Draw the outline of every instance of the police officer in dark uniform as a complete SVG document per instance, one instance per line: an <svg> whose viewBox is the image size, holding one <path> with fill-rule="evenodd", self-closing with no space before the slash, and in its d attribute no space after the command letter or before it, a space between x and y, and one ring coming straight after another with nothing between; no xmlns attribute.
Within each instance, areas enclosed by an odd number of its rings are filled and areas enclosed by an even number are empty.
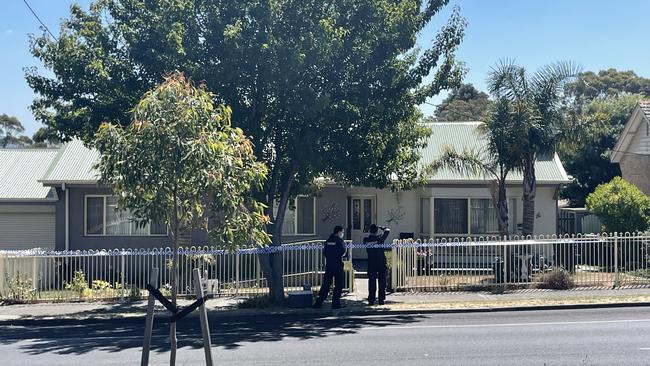
<svg viewBox="0 0 650 366"><path fill-rule="evenodd" d="M344 231L343 227L339 225L334 228L333 232L324 244L323 252L326 262L325 272L322 285L320 289L319 294L312 308L321 308L323 303L327 297L334 279L334 285L332 301L332 309L339 309L342 307L340 301L343 287L344 277L343 263L342 258L346 252L345 244L343 240L344 235Z"/></svg>
<svg viewBox="0 0 650 366"><path fill-rule="evenodd" d="M369 293L368 299L369 305L374 305L377 299L379 305L383 305L385 300L386 292L386 279L387 271L386 258L384 253L386 249L382 248L366 248L368 255L368 273L369 283L368 287ZM374 224L370 226L370 235L363 239L364 244L372 245L383 244L390 233L390 229L386 227L379 227ZM378 235L379 228L383 231L382 235ZM377 281L379 286L379 291L377 297Z"/></svg>

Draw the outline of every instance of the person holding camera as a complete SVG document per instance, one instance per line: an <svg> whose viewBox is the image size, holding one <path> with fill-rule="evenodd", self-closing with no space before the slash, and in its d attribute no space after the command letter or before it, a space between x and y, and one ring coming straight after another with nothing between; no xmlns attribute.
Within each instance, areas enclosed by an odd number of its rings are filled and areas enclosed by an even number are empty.
<svg viewBox="0 0 650 366"><path fill-rule="evenodd" d="M374 305L377 299L379 305L383 305L385 300L386 292L386 281L387 269L385 253L385 248L366 248L368 255L368 275L369 283L368 288L369 292L368 299L369 305ZM382 227L372 224L369 230L371 234L363 239L364 244L371 245L378 245L383 244L390 233L390 229L386 227ZM382 229L382 234L378 235L378 229ZM379 287L377 296L377 282Z"/></svg>
<svg viewBox="0 0 650 366"><path fill-rule="evenodd" d="M342 307L340 299L341 298L344 280L343 257L346 253L345 244L343 240L344 234L344 228L338 224L334 229L332 233L324 244L323 252L326 262L325 272L322 284L317 298L312 308L321 308L323 303L327 297L333 281L334 281L334 286L332 298L332 309L339 309Z"/></svg>

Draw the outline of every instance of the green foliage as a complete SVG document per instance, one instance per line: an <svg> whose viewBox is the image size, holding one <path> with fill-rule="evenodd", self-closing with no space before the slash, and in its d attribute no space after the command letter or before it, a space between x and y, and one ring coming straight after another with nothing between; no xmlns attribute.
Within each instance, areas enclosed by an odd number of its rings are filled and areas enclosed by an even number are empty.
<svg viewBox="0 0 650 366"><path fill-rule="evenodd" d="M419 125L419 104L444 89L459 85L464 69L455 59L455 52L464 35L465 21L456 9L434 39L431 48L421 50L416 47L417 36L448 1L425 1L359 0L327 3L291 0L270 2L257 0L231 1L182 0L171 3L164 1L103 0L94 2L87 11L76 5L72 6L70 16L61 23L59 40L54 40L45 35L31 39L31 52L49 72L41 74L36 68L27 70L27 82L38 95L32 106L35 116L62 138L78 136L90 143L101 122L108 121L125 126L131 122L129 111L144 93L160 83L167 72L178 70L212 88L214 101L232 107L233 123L252 138L256 157L267 165L271 173L258 197L270 207L279 196L283 200L298 193L318 177L327 176L347 184L407 188L421 176L417 172L418 153L429 130Z"/></svg>
<svg viewBox="0 0 650 366"><path fill-rule="evenodd" d="M650 96L650 79L644 78L639 76L633 71L621 71L611 68L606 70L602 70L596 73L592 71L584 72L579 74L577 80L566 85L566 93L571 97L586 103L596 98L620 96L623 93L640 94Z"/></svg>
<svg viewBox="0 0 650 366"><path fill-rule="evenodd" d="M541 288L560 290L566 290L574 287L574 280L569 272L562 268L558 268L543 274L540 279L541 284L537 285Z"/></svg>
<svg viewBox="0 0 650 366"><path fill-rule="evenodd" d="M73 277L72 282L65 284L65 290L71 290L77 293L79 300L89 297L93 294L89 287L83 271L75 271Z"/></svg>
<svg viewBox="0 0 650 366"><path fill-rule="evenodd" d="M647 230L650 223L650 198L643 193L633 184L626 181L619 177L615 177L611 182L599 185L586 199L587 209L600 218L604 231L611 232L634 232Z"/></svg>
<svg viewBox="0 0 650 366"><path fill-rule="evenodd" d="M96 144L102 154L97 166L101 176L100 183L109 185L118 198L120 207L130 210L136 218L145 223L149 220L167 225L176 236L180 227L200 228L206 215L214 223L208 232L214 240L231 248L244 244L264 244L268 241L264 226L267 222L263 212L263 206L247 195L260 187L266 174L266 167L256 161L251 143L240 129L232 127L230 121L231 111L227 106L213 104L213 97L203 85L196 87L179 73L168 77L164 83L146 94L133 111L133 123L126 128L106 123L99 128Z"/></svg>
<svg viewBox="0 0 650 366"><path fill-rule="evenodd" d="M518 66L511 61L503 61L492 69L488 77L488 86L491 93L498 99L503 98L509 105L509 110L514 111L520 137L526 142L519 145L520 149L514 153L519 161L519 166L523 174L523 218L522 235L534 235L536 182L535 163L540 157L554 154L558 133L564 124L565 115L562 106L562 92L566 84L571 81L579 72L579 67L569 62L559 62L542 67L530 76L523 67Z"/></svg>
<svg viewBox="0 0 650 366"><path fill-rule="evenodd" d="M0 147L5 147L12 145L22 147L31 145L33 142L29 137L22 135L24 128L21 122L14 116L10 116L6 114L0 114Z"/></svg>
<svg viewBox="0 0 650 366"><path fill-rule="evenodd" d="M490 107L485 116L485 122L478 130L478 138L487 140L487 148L481 152L466 148L459 152L449 145L443 146L442 154L433 162L429 169L434 172L440 169L449 169L467 176L484 175L491 179L490 187L493 200L498 212L498 219L500 235L508 235L508 206L506 191L506 179L510 172L521 167L519 154L526 142L521 136L526 132L522 129L525 125L521 122L521 110L502 96L497 96L497 100Z"/></svg>
<svg viewBox="0 0 650 366"><path fill-rule="evenodd" d="M458 88L453 90L437 107L435 113L435 120L440 121L483 121L486 113L491 103L487 94L478 90L471 84L463 84Z"/></svg>
<svg viewBox="0 0 650 366"><path fill-rule="evenodd" d="M15 301L20 302L33 299L35 295L35 290L33 287L33 281L25 275L19 273L15 276L10 276L6 273L4 277L8 278L7 284L9 296L11 300Z"/></svg>
<svg viewBox="0 0 650 366"><path fill-rule="evenodd" d="M563 190L562 197L569 199L572 206L581 207L585 205L586 198L598 185L608 182L621 173L617 164L611 163L609 156L610 151L615 145L618 137L637 102L642 99L642 95L621 93L620 95L597 98L589 101L583 106L573 106L565 128L562 139L558 145L558 151L567 173L573 176L574 181Z"/></svg>

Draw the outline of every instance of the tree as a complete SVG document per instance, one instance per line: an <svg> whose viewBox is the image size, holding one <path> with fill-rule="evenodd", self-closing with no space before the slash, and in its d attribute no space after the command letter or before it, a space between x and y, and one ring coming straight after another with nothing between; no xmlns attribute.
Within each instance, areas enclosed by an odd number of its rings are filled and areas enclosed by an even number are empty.
<svg viewBox="0 0 650 366"><path fill-rule="evenodd" d="M558 153L567 171L573 178L573 182L566 186L562 192L562 197L569 199L572 206L583 207L587 196L599 185L610 181L621 174L618 165L612 163L609 157L609 152L615 145L619 135L637 102L642 99L642 95L622 93L616 96L598 97L590 101L586 105L579 108L581 112L576 116L572 114L567 117L571 120L558 145Z"/></svg>
<svg viewBox="0 0 650 366"><path fill-rule="evenodd" d="M179 73L166 78L164 83L144 95L133 111L133 122L125 128L107 123L101 125L97 134L97 146L101 154L97 167L101 175L100 184L107 184L118 198L118 207L130 211L141 225L153 222L166 225L171 233L173 254L171 282L172 302L176 306L178 289L178 236L181 228L201 228L206 217L215 222L209 233L214 240L231 248L252 242L263 243L268 239L263 226L267 223L262 206L248 195L253 187L260 187L266 175L266 167L256 161L251 143L240 129L231 127L231 110L223 105L214 106L213 97L203 85L196 87ZM170 364L175 364L176 344L176 323L170 323L171 354Z"/></svg>
<svg viewBox="0 0 650 366"><path fill-rule="evenodd" d="M635 185L624 180L620 177L615 177L611 182L599 185L594 192L589 195L586 200L588 210L599 217L605 231L622 233L631 232L644 231L648 229L650 222L650 198L638 189Z"/></svg>
<svg viewBox="0 0 650 366"><path fill-rule="evenodd" d="M39 146L46 147L50 145L57 145L61 143L61 141L56 132L46 127L41 127L33 134L32 139L34 141L34 145L38 144Z"/></svg>
<svg viewBox="0 0 650 366"><path fill-rule="evenodd" d="M25 129L20 121L14 116L10 116L6 114L0 114L0 147L4 148L11 145L20 146L28 146L32 144L32 141L29 137L22 135Z"/></svg>
<svg viewBox="0 0 650 366"><path fill-rule="evenodd" d="M447 145L443 148L443 152L430 168L433 172L446 168L470 176L483 174L491 178L490 190L493 202L497 210L498 228L501 236L507 236L509 232L508 202L506 193L506 181L508 174L519 167L519 158L516 153L521 150L523 142L520 130L522 126L520 110L514 109L506 98L501 97L491 106L486 116L485 123L479 128L480 138L487 139L487 148L483 151L477 151L466 148L459 152L452 147Z"/></svg>
<svg viewBox="0 0 650 366"><path fill-rule="evenodd" d="M490 101L487 94L478 90L471 84L462 84L459 88L452 91L437 107L435 113L435 119L438 121L482 121L490 105Z"/></svg>
<svg viewBox="0 0 650 366"><path fill-rule="evenodd" d="M572 63L560 62L542 67L532 75L527 75L526 70L510 61L504 61L492 69L488 77L489 90L498 98L507 98L513 108L520 111L522 137L526 142L518 154L523 175L523 218L522 235L530 235L534 234L536 179L535 164L538 158L555 153L555 147L557 131L562 127L564 115L561 108L561 93L566 83L579 73L579 68Z"/></svg>
<svg viewBox="0 0 650 366"><path fill-rule="evenodd" d="M268 228L274 245L281 245L285 210L290 198L312 183L316 177L326 176L345 184L405 188L418 178L417 163L428 130L419 124L419 105L428 97L459 84L463 71L453 56L464 34L465 23L457 9L435 38L431 48L418 52L415 46L417 35L448 1L351 0L331 2L308 2L300 0L264 1L213 1L197 0L165 1L105 0L92 3L89 12L73 5L70 18L62 22L58 41L44 35L32 40L32 53L53 73L52 77L39 74L35 68L27 71L27 81L38 95L32 106L35 116L66 139L75 135L90 141L100 121L108 120L124 125L129 121L127 112L143 93L157 83L166 71L181 70L196 80L205 80L215 93L216 101L233 107L233 124L241 128L253 140L256 157L266 164L270 172L263 188L256 192L256 197L267 205L267 214L274 223ZM261 257L262 269L269 283L272 300L283 300L281 253Z"/></svg>
<svg viewBox="0 0 650 366"><path fill-rule="evenodd" d="M613 68L602 70L597 73L591 71L580 73L575 81L567 84L565 90L567 95L582 102L581 104L586 104L593 99L601 97L614 97L618 96L622 93L630 93L635 94L650 95L650 79L644 78L639 76L633 71L619 71Z"/></svg>

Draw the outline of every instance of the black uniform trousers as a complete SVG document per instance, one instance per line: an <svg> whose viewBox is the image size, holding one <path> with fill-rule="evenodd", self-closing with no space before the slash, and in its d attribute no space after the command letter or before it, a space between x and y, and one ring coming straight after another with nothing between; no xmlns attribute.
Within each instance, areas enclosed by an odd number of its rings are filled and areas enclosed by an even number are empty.
<svg viewBox="0 0 650 366"><path fill-rule="evenodd" d="M385 260L380 260L374 259L368 261L368 271L369 285L368 283L369 296L368 298L369 302L374 303L377 298L381 302L385 301L386 293L386 284L387 268ZM377 282L379 289L377 296Z"/></svg>
<svg viewBox="0 0 650 366"><path fill-rule="evenodd" d="M316 301L318 305L324 302L328 295L332 282L334 282L334 286L332 300L332 306L336 307L340 305L340 301L342 293L344 280L343 262L339 262L331 265L326 265L325 272L319 294Z"/></svg>

